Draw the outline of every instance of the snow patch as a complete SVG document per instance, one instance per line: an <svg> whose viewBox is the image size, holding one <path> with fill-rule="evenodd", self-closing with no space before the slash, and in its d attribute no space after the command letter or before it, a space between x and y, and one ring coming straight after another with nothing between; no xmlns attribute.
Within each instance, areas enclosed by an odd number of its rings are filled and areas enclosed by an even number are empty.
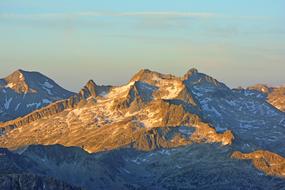
<svg viewBox="0 0 285 190"><path fill-rule="evenodd" d="M159 87L161 91L165 91L168 93L160 98L165 99L173 99L177 97L182 90L183 88L183 83L180 82L182 81L176 80L171 80L161 79L158 84Z"/></svg>
<svg viewBox="0 0 285 190"><path fill-rule="evenodd" d="M5 101L4 106L6 110L9 109L10 105L11 102L13 98L8 98L10 99L5 98Z"/></svg>
<svg viewBox="0 0 285 190"><path fill-rule="evenodd" d="M16 112L18 110L20 105L22 104L21 103L17 104L17 105L15 109Z"/></svg>
<svg viewBox="0 0 285 190"><path fill-rule="evenodd" d="M99 96L104 97L106 97L108 93L106 92L108 91L103 91L99 93Z"/></svg>
<svg viewBox="0 0 285 190"><path fill-rule="evenodd" d="M21 73L20 72L19 78L20 80L24 80L24 75Z"/></svg>
<svg viewBox="0 0 285 190"><path fill-rule="evenodd" d="M164 150L159 151L159 153L165 155L169 155L167 156L171 155L171 154L170 150L162 149Z"/></svg>
<svg viewBox="0 0 285 190"><path fill-rule="evenodd" d="M30 107L34 107L39 108L41 105L41 103L30 103L32 104L27 104L28 109Z"/></svg>
<svg viewBox="0 0 285 190"><path fill-rule="evenodd" d="M45 104L48 104L52 102L53 101L51 101L48 99L44 99L41 101Z"/></svg>
<svg viewBox="0 0 285 190"><path fill-rule="evenodd" d="M162 99L172 99L178 96L180 91L181 91L181 87L175 86L170 86L172 87L167 87L166 89L168 93L168 95L162 97Z"/></svg>
<svg viewBox="0 0 285 190"><path fill-rule="evenodd" d="M187 135L191 135L193 132L193 128L185 127L180 127L179 130L180 133Z"/></svg>
<svg viewBox="0 0 285 190"><path fill-rule="evenodd" d="M236 106L237 105L235 101L231 100L226 100L227 103L232 106Z"/></svg>
<svg viewBox="0 0 285 190"><path fill-rule="evenodd" d="M124 168L121 168L121 170L128 174L132 173L131 172Z"/></svg>
<svg viewBox="0 0 285 190"><path fill-rule="evenodd" d="M128 92L130 88L134 83L135 82L131 82L126 85L120 86L112 89L108 94L106 98L110 98L111 99L117 97L126 97L128 94Z"/></svg>
<svg viewBox="0 0 285 190"><path fill-rule="evenodd" d="M43 86L43 88L49 95L53 95L53 94L50 89Z"/></svg>
<svg viewBox="0 0 285 190"><path fill-rule="evenodd" d="M47 81L45 82L42 84L41 84L43 89L50 95L53 95L52 91L49 89L52 89L54 86Z"/></svg>
<svg viewBox="0 0 285 190"><path fill-rule="evenodd" d="M46 83L45 81L43 85L47 88L53 88L54 86L48 82L46 80Z"/></svg>

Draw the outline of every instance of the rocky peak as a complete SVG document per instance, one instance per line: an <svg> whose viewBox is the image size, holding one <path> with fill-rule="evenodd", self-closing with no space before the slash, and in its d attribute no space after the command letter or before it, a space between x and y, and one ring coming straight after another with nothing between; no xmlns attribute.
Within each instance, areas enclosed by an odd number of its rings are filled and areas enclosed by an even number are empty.
<svg viewBox="0 0 285 190"><path fill-rule="evenodd" d="M90 97L104 96L108 94L111 88L112 90L113 86L107 85L97 85L93 80L89 80L84 87L80 90L79 95L80 96L84 99L86 99Z"/></svg>
<svg viewBox="0 0 285 190"><path fill-rule="evenodd" d="M134 81L138 80L145 75L149 74L152 72L148 69L142 69L134 75L131 79L130 81Z"/></svg>
<svg viewBox="0 0 285 190"><path fill-rule="evenodd" d="M223 90L230 91L230 90L224 83L220 82L214 78L208 75L198 72L197 69L190 69L184 76L183 80L188 87L189 88L196 86L200 88L208 88L214 90Z"/></svg>
<svg viewBox="0 0 285 190"><path fill-rule="evenodd" d="M10 88L17 92L18 93L25 93L31 92L35 91L31 89L30 88L26 79L26 71L20 70L20 69L15 71L4 79L6 83L6 87Z"/></svg>
<svg viewBox="0 0 285 190"><path fill-rule="evenodd" d="M84 87L80 90L79 94L84 98L87 98L91 96L94 97L98 96L97 95L96 89L97 87L96 83L92 80L89 80Z"/></svg>
<svg viewBox="0 0 285 190"><path fill-rule="evenodd" d="M194 74L198 73L198 70L196 68L192 68L190 69L185 73L184 78L185 79L187 79Z"/></svg>
<svg viewBox="0 0 285 190"><path fill-rule="evenodd" d="M250 90L255 90L263 93L266 94L270 93L271 89L271 88L264 84L256 84L256 85L248 87L247 89Z"/></svg>
<svg viewBox="0 0 285 190"><path fill-rule="evenodd" d="M153 71L152 71L148 69L143 69L134 75L130 81L131 82L137 81L141 81L146 82L150 84L155 84L161 80L164 79L173 79L178 78L170 74L163 74Z"/></svg>

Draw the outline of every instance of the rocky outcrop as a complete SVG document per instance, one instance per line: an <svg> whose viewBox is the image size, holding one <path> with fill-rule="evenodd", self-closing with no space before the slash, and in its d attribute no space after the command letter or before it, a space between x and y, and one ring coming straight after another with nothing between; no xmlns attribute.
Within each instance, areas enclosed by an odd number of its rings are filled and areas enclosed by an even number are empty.
<svg viewBox="0 0 285 190"><path fill-rule="evenodd" d="M79 94L79 98L84 99L86 99L90 97L94 97L101 96L108 93L112 87L113 86L100 86L96 84L93 80L89 80L85 86L80 90Z"/></svg>
<svg viewBox="0 0 285 190"><path fill-rule="evenodd" d="M256 84L256 85L248 87L246 88L249 90L254 90L267 94L268 94L273 90L271 88L264 84Z"/></svg>
<svg viewBox="0 0 285 190"><path fill-rule="evenodd" d="M268 102L281 111L285 112L285 87L275 87L277 88L273 88L271 92L268 95Z"/></svg>
<svg viewBox="0 0 285 190"><path fill-rule="evenodd" d="M259 150L251 153L248 153L234 152L231 157L236 159L245 160L251 160L254 166L258 169L262 171L268 175L276 176L285 178L285 158L279 155L269 151Z"/></svg>
<svg viewBox="0 0 285 190"><path fill-rule="evenodd" d="M200 122L194 126L196 130L195 131L191 137L191 139L195 142L200 143L204 142L209 143L220 143L223 145L230 145L233 143L234 137L233 133L229 130L226 131L222 133L217 133L216 130L207 124L205 123Z"/></svg>

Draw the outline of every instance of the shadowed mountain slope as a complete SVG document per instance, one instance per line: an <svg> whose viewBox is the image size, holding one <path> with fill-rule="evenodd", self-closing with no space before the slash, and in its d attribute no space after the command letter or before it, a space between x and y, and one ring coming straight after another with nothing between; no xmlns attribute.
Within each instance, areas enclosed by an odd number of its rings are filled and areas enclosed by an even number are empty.
<svg viewBox="0 0 285 190"><path fill-rule="evenodd" d="M21 70L17 70L10 75L3 79L0 79L0 122L11 120L27 114L33 111L43 107L53 102L61 99L65 99L73 95L73 93L64 89L58 85L52 80L38 72L30 72Z"/></svg>

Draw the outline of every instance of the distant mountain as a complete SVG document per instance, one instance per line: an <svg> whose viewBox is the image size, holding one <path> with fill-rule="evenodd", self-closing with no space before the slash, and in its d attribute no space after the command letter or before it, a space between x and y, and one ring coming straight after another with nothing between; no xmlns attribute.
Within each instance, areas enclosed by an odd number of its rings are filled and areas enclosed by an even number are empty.
<svg viewBox="0 0 285 190"><path fill-rule="evenodd" d="M25 189L34 190L44 189L51 190L82 190L79 188L45 175L44 176L45 172L40 165L39 165L31 159L28 158L9 151L6 149L0 148L0 189L7 190L21 190Z"/></svg>
<svg viewBox="0 0 285 190"><path fill-rule="evenodd" d="M79 147L87 152L77 148L71 149L62 147L58 149L49 156L46 147L35 154L26 150L23 154L32 155L35 160L38 155L44 154L36 161L44 165L41 160L51 159L58 164L63 162L62 168L53 164L54 170L46 174L74 185L78 185L82 176L88 176L81 187L105 189L114 189L118 184L121 189L143 189L153 187L159 189L175 189L175 187L189 187L205 189L229 189L229 184L235 184L232 189L246 189L247 185L254 184L253 189L269 189L265 184L270 184L278 189L284 181L279 179L285 177L285 149L284 145L285 125L285 114L267 102L267 95L256 90L248 89L231 89L221 82L192 68L181 77L168 74L164 74L144 69L134 75L127 84L120 86L100 86L91 80L78 93L67 98L50 104L23 117L0 124L1 133L0 140L0 146L14 150L34 144L51 145L58 144ZM90 177L94 172L88 174L88 167L92 167L98 172L94 178ZM71 172L70 167L79 175L65 178L66 173ZM125 156L121 155L129 151L138 157ZM103 157L111 161L96 163ZM74 164L67 167L65 162L73 160ZM131 176L136 170L142 173ZM96 153L95 158L87 153ZM112 176L116 171L119 177ZM196 161L201 160L202 166Z"/></svg>
<svg viewBox="0 0 285 190"><path fill-rule="evenodd" d="M36 176L29 178L22 177L17 182L15 179L13 184L44 184L47 189L74 189L75 185L87 190L102 190L119 189L124 190L141 189L160 190L177 189L199 189L210 190L214 189L225 190L247 190L258 189L262 190L273 189L282 189L285 185L285 179L264 175L253 168L250 162L245 162L229 158L233 147L222 147L216 144L194 144L189 146L172 149L164 149L148 152L138 151L130 148L114 150L102 153L90 154L77 147L66 147L59 145L47 146L35 145L27 147L18 151L19 155L9 152L10 155L3 156L10 158L6 160L0 158L0 170L7 172L14 172L13 176L27 176ZM11 180L8 180L11 174L2 174L0 177L0 188L4 181L9 184ZM17 170L21 169L21 173Z"/></svg>
<svg viewBox="0 0 285 190"><path fill-rule="evenodd" d="M183 77L177 77L170 75L165 75L147 70L140 70L128 84L119 87L103 86L97 86L93 81L89 81L85 87L77 94L65 100L59 101L19 119L4 123L1 126L3 133L9 136L9 141L5 138L0 139L1 145L12 148L16 148L25 145L39 143L48 144L59 143L65 145L79 146L90 152L95 152L114 149L127 146L131 146L140 150L153 150L159 148L167 148L180 146L202 141L209 142L216 142L227 145L232 143L233 136L230 130L226 130L218 134L215 129L210 124L203 121L201 109L196 103L188 89L186 82L193 75L188 73ZM224 88L225 86L212 79L214 85L218 87ZM29 133L30 139L21 138L25 133ZM114 135L109 136L106 142L106 138L110 133ZM29 129L24 126L30 126ZM15 138L19 140L11 140ZM20 129L27 129L23 131Z"/></svg>
<svg viewBox="0 0 285 190"><path fill-rule="evenodd" d="M67 98L75 94L64 89L58 85L52 80L38 72L30 72L21 70L17 70L10 75L3 79L0 79L0 121L6 121L20 117L45 106L53 102L58 100Z"/></svg>
<svg viewBox="0 0 285 190"><path fill-rule="evenodd" d="M262 84L257 84L257 85L249 87L246 90L247 94L250 94L250 92L252 93L259 94L259 96L265 98L268 102L281 111L285 112L285 87L270 87L266 85Z"/></svg>

